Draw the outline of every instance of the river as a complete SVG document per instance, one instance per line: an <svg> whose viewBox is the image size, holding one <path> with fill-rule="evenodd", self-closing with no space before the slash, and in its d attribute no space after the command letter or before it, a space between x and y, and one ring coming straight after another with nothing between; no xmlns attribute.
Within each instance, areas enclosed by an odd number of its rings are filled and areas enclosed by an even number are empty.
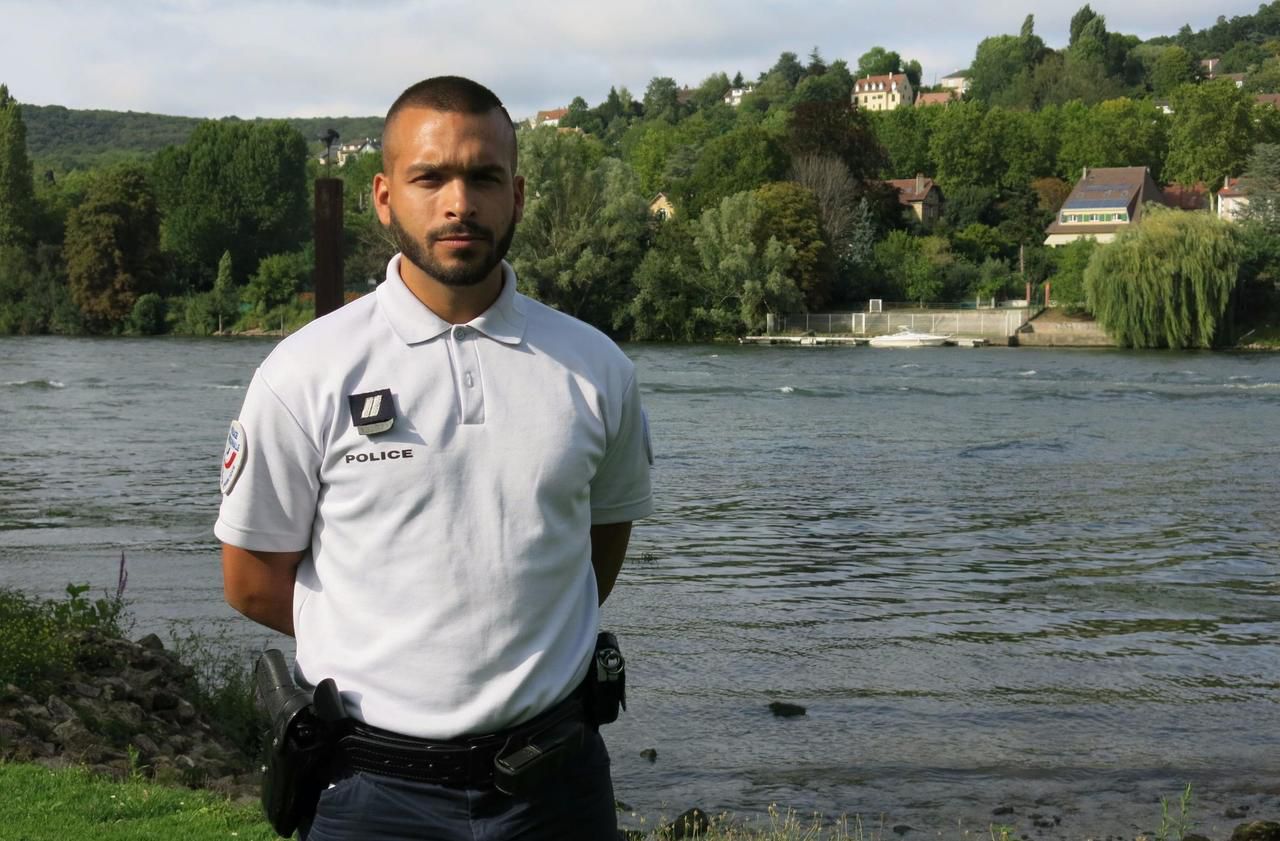
<svg viewBox="0 0 1280 841"><path fill-rule="evenodd" d="M1280 355L992 348L899 350L630 345L655 437L657 514L637 525L628 564L604 612L629 657L629 709L607 734L618 797L649 823L692 806L758 817L771 802L808 813L860 815L870 832L910 825L916 837L987 832L991 822L1034 833L1032 814L1042 814L1046 836L1081 837L1155 830L1162 796L1174 799L1190 781L1201 832L1234 825L1227 809L1280 818ZM247 650L282 642L224 606L212 523L218 502L216 462L254 367L273 340L0 338L0 584L54 597L72 580L111 590L124 551L135 636L183 621ZM803 717L775 718L771 700L803 705Z"/></svg>

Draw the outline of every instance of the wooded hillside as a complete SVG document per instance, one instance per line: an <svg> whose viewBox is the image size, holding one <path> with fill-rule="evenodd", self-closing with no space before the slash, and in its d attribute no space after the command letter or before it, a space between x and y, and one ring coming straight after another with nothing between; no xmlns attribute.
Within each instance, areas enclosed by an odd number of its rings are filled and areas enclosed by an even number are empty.
<svg viewBox="0 0 1280 841"><path fill-rule="evenodd" d="M50 169L56 172L97 167L127 159L150 155L166 147L184 145L202 119L146 113L71 109L60 106L22 105L22 112L27 131L28 152L38 174ZM284 120L300 133L317 152L323 147L317 138L331 128L338 132L344 142L381 135L382 117L320 117ZM229 117L224 120L240 122L239 118ZM242 122L255 123L267 121L259 119Z"/></svg>

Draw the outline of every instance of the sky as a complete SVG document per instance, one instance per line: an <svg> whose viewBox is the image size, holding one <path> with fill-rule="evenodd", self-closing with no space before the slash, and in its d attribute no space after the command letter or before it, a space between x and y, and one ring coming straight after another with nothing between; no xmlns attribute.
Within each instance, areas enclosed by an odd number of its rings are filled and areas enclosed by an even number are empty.
<svg viewBox="0 0 1280 841"><path fill-rule="evenodd" d="M1070 18L1085 0L1062 3L1028 0L1017 6L998 0L917 0L902 2L758 0L593 0L451 2L421 0L0 0L0 80L21 103L204 117L304 117L381 115L404 87L430 75L467 75L493 89L517 119L567 104L575 95L597 105L613 86L627 87L638 100L654 76L669 76L691 87L717 71L753 79L789 50L804 60L815 46L825 60L845 59L853 69L861 55L876 44L922 63L926 84L968 65L981 38L997 34L1016 34L1027 14L1035 14L1035 32L1052 48L1066 45ZM1199 31L1217 19L1256 12L1258 0L1091 0L1110 30L1146 38L1174 34L1184 23Z"/></svg>

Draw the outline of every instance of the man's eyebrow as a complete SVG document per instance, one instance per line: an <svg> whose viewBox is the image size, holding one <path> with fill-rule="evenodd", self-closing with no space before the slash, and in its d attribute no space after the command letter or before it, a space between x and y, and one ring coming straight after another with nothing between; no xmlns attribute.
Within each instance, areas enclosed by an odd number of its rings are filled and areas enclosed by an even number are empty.
<svg viewBox="0 0 1280 841"><path fill-rule="evenodd" d="M488 176L495 175L506 176L508 168L498 163L471 165L450 164L424 161L420 161L409 165L406 170L409 177L425 173L444 173L453 174L457 173L469 176Z"/></svg>

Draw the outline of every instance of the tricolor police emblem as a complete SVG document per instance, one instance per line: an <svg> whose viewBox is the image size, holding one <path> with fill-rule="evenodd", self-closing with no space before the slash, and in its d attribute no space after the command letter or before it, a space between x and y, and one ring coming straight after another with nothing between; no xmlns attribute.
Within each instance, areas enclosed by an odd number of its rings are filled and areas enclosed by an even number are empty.
<svg viewBox="0 0 1280 841"><path fill-rule="evenodd" d="M238 420L232 420L221 464L220 486L222 495L230 494L244 466L244 462L247 455L245 430Z"/></svg>
<svg viewBox="0 0 1280 841"><path fill-rule="evenodd" d="M359 394L349 395L348 399L353 423L358 433L368 436L391 430L395 420L395 407L390 389L382 389L377 391Z"/></svg>

